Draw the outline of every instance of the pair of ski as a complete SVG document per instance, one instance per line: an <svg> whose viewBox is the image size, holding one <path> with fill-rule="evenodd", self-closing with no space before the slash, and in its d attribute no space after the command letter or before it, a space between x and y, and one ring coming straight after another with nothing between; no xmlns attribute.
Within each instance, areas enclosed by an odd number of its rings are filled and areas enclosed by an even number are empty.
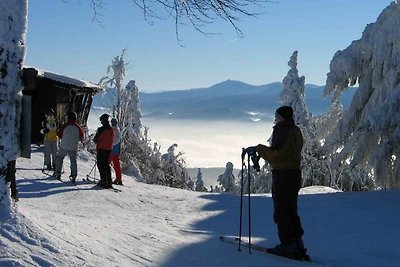
<svg viewBox="0 0 400 267"><path fill-rule="evenodd" d="M99 185L98 184L99 180L92 178L94 179L89 178L89 176L88 174L86 178L83 178L83 181L85 181L89 183L93 183L94 185L94 189L102 190L103 189L107 189L114 192L121 192L123 191L119 189L114 187L106 188Z"/></svg>
<svg viewBox="0 0 400 267"><path fill-rule="evenodd" d="M114 192L121 192L123 191L119 189L114 187L107 188L101 187L103 186L98 185L95 179L91 179L87 177L88 178L83 178L82 181L85 182L92 184L94 184L94 187L92 188L100 190L103 189L107 189ZM70 178L70 182L71 181L73 185L76 185L76 181L74 180L73 182Z"/></svg>
<svg viewBox="0 0 400 267"><path fill-rule="evenodd" d="M106 189L104 190L109 190L117 193L122 192L122 190L117 188L113 187L106 188L96 184L94 187L95 188L101 190Z"/></svg>
<svg viewBox="0 0 400 267"><path fill-rule="evenodd" d="M98 189L108 189L115 192L121 192L123 191L114 187L108 188L106 188L102 187L96 184L96 179L90 179L88 175L87 177L82 179L83 182L86 182L95 184L95 188ZM43 169L42 172L43 173L61 182L68 182L61 179L61 176L53 176L55 175L48 173L50 172L45 172ZM71 184L75 186L77 185L76 180L77 179L72 179L70 176L69 181Z"/></svg>
<svg viewBox="0 0 400 267"><path fill-rule="evenodd" d="M234 245L239 245L239 241L242 246L250 249L269 254L294 260L301 261L306 261L311 262L311 258L304 251L304 254L297 257L294 257L286 256L275 253L273 249L253 244L251 244L243 240L239 240L239 238L238 237L234 237L220 236L219 238L221 242L222 242Z"/></svg>
<svg viewBox="0 0 400 267"><path fill-rule="evenodd" d="M83 181L86 181L90 183L94 183L95 184L94 188L97 189L101 190L102 189L106 189L116 192L121 192L123 191L119 189L112 186L113 187L106 188L99 185L97 183L99 180L92 178L94 179L90 179L89 176L88 174L86 178L83 178Z"/></svg>

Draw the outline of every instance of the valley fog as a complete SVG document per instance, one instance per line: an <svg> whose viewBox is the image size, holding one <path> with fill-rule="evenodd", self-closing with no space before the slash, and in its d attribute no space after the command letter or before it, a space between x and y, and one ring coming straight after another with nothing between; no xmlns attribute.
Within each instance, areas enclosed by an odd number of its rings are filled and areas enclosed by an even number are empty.
<svg viewBox="0 0 400 267"><path fill-rule="evenodd" d="M144 118L142 122L149 127L149 136L153 142L158 142L161 146L162 153L165 153L169 146L175 143L178 145L177 150L185 153L184 158L188 167L202 168L205 167L225 167L227 162L232 162L235 168L241 168L241 157L242 147L245 147L261 143L265 143L270 136L272 131L272 124L260 122L215 121L181 120L165 120Z"/></svg>
<svg viewBox="0 0 400 267"><path fill-rule="evenodd" d="M151 139L151 143L157 142L161 147L161 153L166 153L169 146L175 143L178 145L176 152L180 151L184 153L183 157L186 161L187 167L197 168L214 167L220 167L225 168L226 163L230 161L234 164L234 168L241 169L241 153L242 147L247 147L261 143L266 144L267 140L271 136L273 123L263 122L257 122L221 121L207 120L203 121L199 120L181 120L150 118L142 118L142 125L149 127L148 137ZM96 110L92 110L88 122L89 133L94 133L96 129L100 126L99 117L103 112Z"/></svg>

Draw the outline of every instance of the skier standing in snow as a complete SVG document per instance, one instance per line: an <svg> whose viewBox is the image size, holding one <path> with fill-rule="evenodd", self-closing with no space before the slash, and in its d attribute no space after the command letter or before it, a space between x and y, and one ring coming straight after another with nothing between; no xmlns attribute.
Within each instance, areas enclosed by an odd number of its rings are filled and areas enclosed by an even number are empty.
<svg viewBox="0 0 400 267"><path fill-rule="evenodd" d="M44 164L47 170L55 170L56 160L56 156L58 148L57 145L58 141L57 130L57 125L56 120L54 116L54 110L50 108L46 115L46 119L42 122L42 126L41 133L45 135L43 140L44 146Z"/></svg>
<svg viewBox="0 0 400 267"><path fill-rule="evenodd" d="M275 125L273 128L272 138L270 147L260 144L254 147L250 147L245 150L249 155L254 155L256 152L272 166L272 194L274 205L274 220L277 225L279 238L281 243L271 250L271 252L282 256L294 258L301 258L306 256L302 237L304 233L297 211L297 205L298 193L301 187L301 172L300 168L301 154L303 143L303 138L300 129L295 125L293 115L293 109L289 106L282 106L277 109L275 115Z"/></svg>
<svg viewBox="0 0 400 267"><path fill-rule="evenodd" d="M112 188L111 170L109 162L111 151L113 146L114 132L113 128L109 124L109 114L104 114L100 116L100 121L102 126L98 128L96 133L94 139L93 139L96 144L96 148L97 154L96 158L97 160L97 166L99 170L100 176L100 180L98 185L104 188Z"/></svg>
<svg viewBox="0 0 400 267"><path fill-rule="evenodd" d="M53 176L58 179L61 179L61 172L64 158L68 154L70 161L70 171L71 169L70 178L74 184L78 172L77 165L77 155L78 145L79 141L83 142L84 132L81 126L77 122L77 116L75 112L69 112L67 118L67 123L61 126L57 131L57 135L61 140L59 148L56 159L56 167Z"/></svg>
<svg viewBox="0 0 400 267"><path fill-rule="evenodd" d="M116 178L113 182L113 184L122 185L123 185L122 181L122 177L120 161L120 153L121 135L120 130L118 126L118 122L116 118L112 118L111 120L111 124L114 131L113 147L110 155L110 159L109 159L112 165L115 172Z"/></svg>

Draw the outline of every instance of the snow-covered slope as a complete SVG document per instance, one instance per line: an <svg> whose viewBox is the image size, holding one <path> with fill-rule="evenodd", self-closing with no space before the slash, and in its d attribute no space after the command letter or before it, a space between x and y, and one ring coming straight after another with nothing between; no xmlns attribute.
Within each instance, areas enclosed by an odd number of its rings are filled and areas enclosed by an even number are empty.
<svg viewBox="0 0 400 267"><path fill-rule="evenodd" d="M400 222L400 191L388 191L357 193L335 193L333 189L317 187L304 189L299 201L299 209L305 231L304 240L311 256L321 264L298 262L256 252L249 254L246 249L238 252L236 247L219 242L219 235L238 235L240 197L226 194L212 194L192 192L136 182L132 177L123 177L125 187L117 187L123 191L118 194L110 190L99 190L79 179L76 186L50 179L40 171L43 158L42 151L35 149L31 160L18 159L17 179L20 198L11 217L0 213L0 266L189 266L193 267L214 266L361 266L396 266L400 261L400 233L398 229ZM252 241L265 246L274 246L278 241L275 225L272 220L272 201L269 195L254 195L252 199ZM82 153L78 164L80 177L85 177L90 171L94 163L93 159ZM65 164L65 173L63 179L67 180L69 165ZM244 218L244 235L247 236L247 218ZM313 194L329 192L333 194Z"/></svg>

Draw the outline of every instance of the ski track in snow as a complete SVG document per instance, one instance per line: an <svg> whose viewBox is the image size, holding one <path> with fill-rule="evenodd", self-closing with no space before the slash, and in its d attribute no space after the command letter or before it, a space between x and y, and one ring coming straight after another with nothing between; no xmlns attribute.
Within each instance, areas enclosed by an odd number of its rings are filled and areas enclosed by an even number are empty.
<svg viewBox="0 0 400 267"><path fill-rule="evenodd" d="M109 266L108 264L119 266L151 266L160 264L165 253L182 243L182 232L179 230L192 222L191 214L203 201L204 205L207 201L200 198L193 198L191 192L175 189L167 189L163 187L135 182L132 178L125 177L124 182L127 187L117 187L123 191L118 194L109 190L94 190L92 183L83 183L78 177L76 186L55 180L38 171L31 168L32 160L21 159L18 163L17 177L20 194L20 201L17 205L19 212L31 220L27 223L34 225L49 240L56 243L58 250L50 247L37 244L36 240L24 237L20 240L20 244L27 243L30 247L39 246L42 250L63 255L70 260L63 262L69 266L71 260L73 265L98 266ZM52 263L38 256L33 256L33 261L40 266L47 266L58 265L64 261ZM93 162L86 164L79 164L79 170L81 176L89 172ZM67 174L69 168L67 157L64 168ZM34 153L33 158L41 157L41 153ZM9 233L9 239L13 242L17 241ZM64 174L62 180L68 180L68 175ZM76 255L67 255L72 251L77 251ZM2 233L3 238L8 234Z"/></svg>

